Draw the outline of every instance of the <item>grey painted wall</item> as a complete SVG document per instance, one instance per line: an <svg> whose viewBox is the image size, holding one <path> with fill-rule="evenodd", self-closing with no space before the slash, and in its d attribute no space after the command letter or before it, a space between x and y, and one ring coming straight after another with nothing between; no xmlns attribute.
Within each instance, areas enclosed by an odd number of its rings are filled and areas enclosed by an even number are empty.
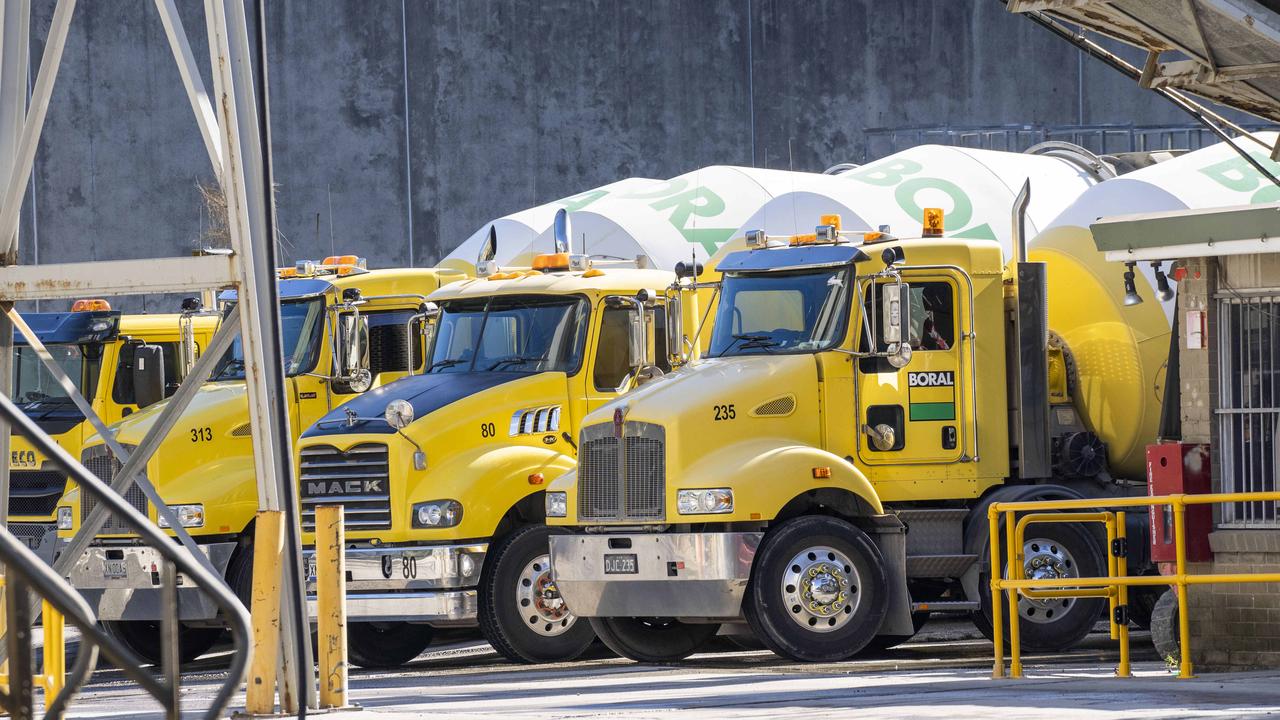
<svg viewBox="0 0 1280 720"><path fill-rule="evenodd" d="M715 162L817 171L842 160L863 160L866 127L1024 123L1184 123L1187 119L1165 103L1023 19L1007 14L995 0L522 0L270 0L268 22L274 157L285 259L324 256L333 248L365 255L374 265L432 264L487 219L630 175L666 177ZM200 233L203 210L195 184L212 176L153 4L146 0L96 0L78 5L37 161L32 207L23 215L23 262L142 257L186 253ZM201 66L209 64L201 2L178 1ZM54 1L34 0L32 64L38 64Z"/></svg>

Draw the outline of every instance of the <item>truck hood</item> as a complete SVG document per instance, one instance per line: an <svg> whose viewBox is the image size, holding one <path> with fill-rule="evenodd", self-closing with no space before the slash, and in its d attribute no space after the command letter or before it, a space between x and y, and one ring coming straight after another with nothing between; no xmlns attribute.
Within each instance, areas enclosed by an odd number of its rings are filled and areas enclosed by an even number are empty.
<svg viewBox="0 0 1280 720"><path fill-rule="evenodd" d="M179 419L176 429L195 424L219 427L232 422L237 425L248 421L248 409L244 381L222 381L207 383L199 388ZM154 425L169 401L165 400L127 416L114 425L117 440L124 444L137 445ZM95 434L86 441L86 445L102 443L100 437Z"/></svg>
<svg viewBox="0 0 1280 720"><path fill-rule="evenodd" d="M536 374L529 372L466 372L429 374L403 378L358 396L329 412L303 433L303 438L352 433L393 433L393 428L384 421L384 409L391 400L402 399L412 404L415 420L469 396L481 393L491 388Z"/></svg>

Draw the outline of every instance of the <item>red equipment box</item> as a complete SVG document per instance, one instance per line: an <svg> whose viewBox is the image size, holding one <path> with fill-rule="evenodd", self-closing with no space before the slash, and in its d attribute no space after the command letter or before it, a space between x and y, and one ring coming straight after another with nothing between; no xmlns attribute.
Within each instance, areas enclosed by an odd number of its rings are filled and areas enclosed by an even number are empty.
<svg viewBox="0 0 1280 720"><path fill-rule="evenodd" d="M1148 486L1149 495L1156 496L1175 494L1206 494L1211 492L1211 468L1208 444L1200 444L1171 442L1149 445L1146 450ZM1213 528L1212 505L1196 505L1186 507L1186 558L1188 562L1208 562L1212 557L1208 537ZM1172 506L1152 506L1149 511L1151 534L1151 561L1158 563L1176 563L1174 520ZM1173 568L1162 568L1162 572L1171 573Z"/></svg>

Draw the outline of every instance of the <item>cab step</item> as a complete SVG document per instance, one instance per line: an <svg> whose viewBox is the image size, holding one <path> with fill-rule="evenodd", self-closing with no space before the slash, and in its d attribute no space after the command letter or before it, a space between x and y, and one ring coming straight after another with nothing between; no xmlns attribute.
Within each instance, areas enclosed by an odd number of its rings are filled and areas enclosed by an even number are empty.
<svg viewBox="0 0 1280 720"><path fill-rule="evenodd" d="M922 556L958 555L964 553L963 526L970 512L966 509L934 508L917 509L919 508L895 510L897 516L907 529L907 556Z"/></svg>

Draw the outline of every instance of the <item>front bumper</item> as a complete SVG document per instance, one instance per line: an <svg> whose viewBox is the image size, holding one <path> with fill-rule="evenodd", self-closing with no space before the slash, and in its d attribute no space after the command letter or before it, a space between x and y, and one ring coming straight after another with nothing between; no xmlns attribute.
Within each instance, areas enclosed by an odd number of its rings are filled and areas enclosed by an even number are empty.
<svg viewBox="0 0 1280 720"><path fill-rule="evenodd" d="M70 571L69 581L85 598L100 620L144 620L157 621L164 617L161 599L161 570L164 560L156 549L148 546L94 546L87 549ZM216 619L217 608L210 597L196 586L188 576L179 573L177 577L179 616L184 621ZM198 545L221 576L225 577L232 554L238 544L234 541Z"/></svg>
<svg viewBox="0 0 1280 720"><path fill-rule="evenodd" d="M347 618L352 621L413 621L439 626L467 626L476 624L478 584L488 546L487 542L461 545L391 546L348 548L345 552ZM304 553L309 601L313 617L316 611L316 567L314 549L306 549Z"/></svg>
<svg viewBox="0 0 1280 720"><path fill-rule="evenodd" d="M755 554L763 534L758 532L618 535L552 535L550 550L553 575L559 592L576 615L587 617L667 617L733 619L740 617L742 602ZM634 573L605 573L605 557L610 555L635 556Z"/></svg>

